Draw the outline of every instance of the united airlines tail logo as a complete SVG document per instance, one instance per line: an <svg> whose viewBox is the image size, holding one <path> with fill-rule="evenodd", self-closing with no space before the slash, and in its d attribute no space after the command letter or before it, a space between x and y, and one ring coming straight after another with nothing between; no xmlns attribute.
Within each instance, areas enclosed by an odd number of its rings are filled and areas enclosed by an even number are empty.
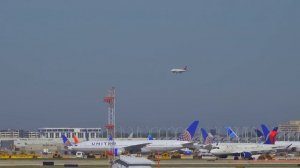
<svg viewBox="0 0 300 168"><path fill-rule="evenodd" d="M65 146L72 146L71 142L69 140L65 142Z"/></svg>
<svg viewBox="0 0 300 168"><path fill-rule="evenodd" d="M182 135L178 138L182 141L191 141L192 139L192 137L190 133L186 130L181 134Z"/></svg>
<svg viewBox="0 0 300 168"><path fill-rule="evenodd" d="M197 127L199 123L199 121L197 120L195 121L185 130L184 131L181 135L180 134L179 140L186 141L191 141L193 138L196 131Z"/></svg>
<svg viewBox="0 0 300 168"><path fill-rule="evenodd" d="M65 135L62 135L62 139L63 139L64 146L72 146L72 144Z"/></svg>
<svg viewBox="0 0 300 168"><path fill-rule="evenodd" d="M208 135L207 138L206 138L204 143L205 145L212 144L214 139L213 136Z"/></svg>

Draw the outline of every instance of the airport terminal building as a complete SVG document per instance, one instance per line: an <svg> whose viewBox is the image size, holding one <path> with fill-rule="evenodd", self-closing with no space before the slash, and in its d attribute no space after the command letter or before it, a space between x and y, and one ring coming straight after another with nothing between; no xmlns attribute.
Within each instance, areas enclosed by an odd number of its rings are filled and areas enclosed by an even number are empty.
<svg viewBox="0 0 300 168"><path fill-rule="evenodd" d="M72 138L72 135L76 135L78 138L83 139L90 139L98 138L102 137L102 129L100 128L39 128L38 131L40 135L40 137L45 138L61 138L61 135L65 134L68 138Z"/></svg>
<svg viewBox="0 0 300 168"><path fill-rule="evenodd" d="M39 138L40 136L39 132L34 131L30 131L18 129L3 129L5 130L0 130L0 138Z"/></svg>
<svg viewBox="0 0 300 168"><path fill-rule="evenodd" d="M279 126L279 130L282 132L300 132L300 120L293 120L291 121L290 121L284 124L280 124Z"/></svg>

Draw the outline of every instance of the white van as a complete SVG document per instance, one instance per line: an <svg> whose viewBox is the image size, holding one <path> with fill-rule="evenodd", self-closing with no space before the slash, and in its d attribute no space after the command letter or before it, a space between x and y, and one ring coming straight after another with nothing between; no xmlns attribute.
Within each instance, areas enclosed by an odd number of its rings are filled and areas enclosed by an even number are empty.
<svg viewBox="0 0 300 168"><path fill-rule="evenodd" d="M76 152L76 158L86 158L86 155L82 152Z"/></svg>

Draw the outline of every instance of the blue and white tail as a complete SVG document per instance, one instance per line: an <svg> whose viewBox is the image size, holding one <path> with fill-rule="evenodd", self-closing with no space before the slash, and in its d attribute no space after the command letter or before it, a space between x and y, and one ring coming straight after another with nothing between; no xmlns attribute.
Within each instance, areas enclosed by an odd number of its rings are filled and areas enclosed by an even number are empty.
<svg viewBox="0 0 300 168"><path fill-rule="evenodd" d="M147 140L153 140L153 137L149 134L147 138Z"/></svg>
<svg viewBox="0 0 300 168"><path fill-rule="evenodd" d="M62 137L63 142L64 146L73 146L73 145L68 139L65 135L60 136Z"/></svg>
<svg viewBox="0 0 300 168"><path fill-rule="evenodd" d="M236 133L230 128L232 127L227 127L225 128L230 139L231 140L235 139L234 138L238 139L238 137Z"/></svg>
<svg viewBox="0 0 300 168"><path fill-rule="evenodd" d="M201 131L203 139L203 144L208 145L213 143L214 138L212 134L205 132L207 131L203 128L201 128Z"/></svg>
<svg viewBox="0 0 300 168"><path fill-rule="evenodd" d="M197 120L195 121L186 129L184 131L179 137L179 140L184 141L192 141L193 139L199 123L199 121Z"/></svg>
<svg viewBox="0 0 300 168"><path fill-rule="evenodd" d="M112 141L113 139L112 135L108 135L108 139L107 137L108 141Z"/></svg>
<svg viewBox="0 0 300 168"><path fill-rule="evenodd" d="M262 131L264 136L265 141L269 133L270 132L268 128L265 124L261 124Z"/></svg>

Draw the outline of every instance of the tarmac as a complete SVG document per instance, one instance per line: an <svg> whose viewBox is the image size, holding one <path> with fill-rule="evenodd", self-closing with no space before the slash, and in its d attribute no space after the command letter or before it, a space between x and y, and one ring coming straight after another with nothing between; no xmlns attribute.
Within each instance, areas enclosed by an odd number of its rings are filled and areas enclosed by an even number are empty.
<svg viewBox="0 0 300 168"><path fill-rule="evenodd" d="M235 168L258 167L282 167L280 168L289 167L300 167L300 160L280 160L260 161L256 161L234 160L219 160L215 161L197 160L161 160L159 163L159 167L198 167L222 167ZM64 165L78 165L78 167L88 168L89 167L109 167L109 163L108 160L100 159L102 160L92 159L64 159L52 160L34 159L36 160L28 159L10 159L6 160L0 160L0 167L11 167L9 168L18 167L26 168L33 167L39 167L43 166L43 162L53 162L55 166L46 166L49 167L64 167ZM155 163L152 167L158 167L158 163L156 160Z"/></svg>

